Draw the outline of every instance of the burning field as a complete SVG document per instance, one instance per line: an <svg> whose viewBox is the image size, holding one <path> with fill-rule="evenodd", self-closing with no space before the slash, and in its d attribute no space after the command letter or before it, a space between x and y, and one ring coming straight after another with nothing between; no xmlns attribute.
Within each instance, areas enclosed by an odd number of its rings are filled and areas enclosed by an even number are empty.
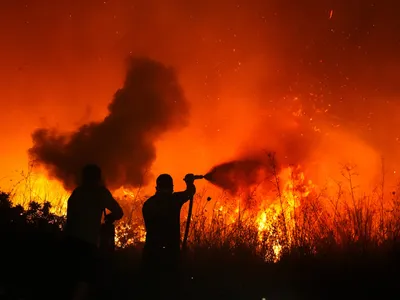
<svg viewBox="0 0 400 300"><path fill-rule="evenodd" d="M155 178L159 173L171 173L177 191L184 188L183 178L186 173L208 174L207 180L197 181L197 192L189 239L191 247L245 248L268 261L277 261L286 253L322 253L329 250L341 251L350 245L377 246L400 238L400 204L397 194L399 155L399 90L397 80L400 66L398 29L400 24L393 1L357 3L353 1L216 1L174 1L168 4L161 1L86 1L77 5L66 1L42 1L34 4L23 4L17 1L2 10L1 28L12 28L3 32L5 43L0 52L5 58L1 80L2 100L1 157L0 184L4 190L11 191L14 203L26 205L31 201L50 202L55 213L63 215L70 192L79 181L79 171L85 163L98 163L104 171L106 183L125 208L125 217L118 226L117 244L121 247L143 243L144 231L141 210L142 202L154 192ZM182 211L182 226L186 220L186 211Z"/></svg>

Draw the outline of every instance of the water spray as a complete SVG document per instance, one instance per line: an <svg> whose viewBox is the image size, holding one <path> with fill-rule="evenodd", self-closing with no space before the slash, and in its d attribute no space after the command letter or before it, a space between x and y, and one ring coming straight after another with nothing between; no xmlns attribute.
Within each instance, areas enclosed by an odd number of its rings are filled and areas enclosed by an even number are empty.
<svg viewBox="0 0 400 300"><path fill-rule="evenodd" d="M217 186L233 194L239 190L241 186L249 186L259 182L259 171L269 172L270 166L262 160L257 158L246 158L248 159L243 159L226 162L212 167L210 171L204 175L190 175L190 180L197 180L204 179ZM187 251L187 242L192 214L193 202L193 196L190 200L187 220L184 237L182 245L182 250ZM212 200L208 196L207 201Z"/></svg>

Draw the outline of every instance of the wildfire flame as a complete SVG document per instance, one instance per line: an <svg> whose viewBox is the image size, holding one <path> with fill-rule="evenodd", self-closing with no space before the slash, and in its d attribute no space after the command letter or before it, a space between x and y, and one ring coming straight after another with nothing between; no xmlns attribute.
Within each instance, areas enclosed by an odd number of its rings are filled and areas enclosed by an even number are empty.
<svg viewBox="0 0 400 300"><path fill-rule="evenodd" d="M293 217L295 211L301 204L302 199L308 196L315 186L310 180L306 181L304 173L300 171L300 167L289 167L282 170L279 176L282 187L277 192L276 196L270 196L262 197L260 201L249 211L243 212L240 206L242 199L238 198L233 200L233 210L226 205L215 203L215 213L224 218L226 225L234 224L245 215L250 215L254 216L253 221L258 230L258 237L260 241L267 235L271 237L271 233L274 225L281 215L284 219L287 227L293 228L295 224ZM123 187L113 192L113 195L119 200L124 207L126 217L123 222L118 223L116 227L116 245L119 247L125 247L145 240L145 229L140 215L141 209L141 204L135 191ZM60 214L65 214L66 210L66 204L69 194L57 183L49 180L43 175L35 175L28 182L17 189L14 199L14 204L21 204L26 207L30 201L34 200L38 202L51 201L53 205L53 212ZM279 259L281 252L283 246L277 240L273 245L275 256L275 261ZM284 228L279 228L277 234L282 234ZM132 205L136 205L130 216L129 209L132 209ZM137 217L134 221L132 218L132 213ZM182 213L183 221L186 216ZM132 219L127 222L127 218ZM292 237L289 236L289 242Z"/></svg>
<svg viewBox="0 0 400 300"><path fill-rule="evenodd" d="M141 205L151 190L127 188L152 181L152 176L166 171L181 179L187 171L208 172L207 168L226 161L252 155L259 150L276 151L282 163L272 184L258 188L255 196L236 194L236 188L227 199L220 188L208 187L208 191L223 194L220 199L212 194L212 201L197 199L189 241L197 241L196 228L204 237L208 229L247 225L255 236L241 240L250 243L251 238L269 247L268 259L276 260L284 254L287 247L303 240L310 244L319 239L334 239L338 244L369 238L379 242L395 238L400 211L396 195L391 194L397 185L400 160L398 150L399 138L395 128L400 127L397 82L400 59L396 16L384 1L375 1L371 15L371 4L363 1L355 7L350 1L318 1L304 5L279 1L260 1L239 5L232 2L204 7L202 1L176 1L172 4L165 1L149 1L141 10L127 1L106 1L94 6L88 0L66 6L64 1L48 1L23 6L22 16L20 1L9 1L0 20L4 33L4 45L0 51L7 60L2 66L2 137L0 179L8 178L14 170L23 168L33 159L43 164L48 175L66 181L79 165L89 160L102 160L109 168L102 166L104 174L112 177L109 185L120 189L112 191L124 208L125 218L117 225L117 242L121 247L143 241L144 235ZM12 191L15 204L28 205L29 201L52 202L52 213L65 214L68 193L58 183L39 173L23 178ZM122 61L139 56L151 62L152 68L130 73ZM346 170L344 179L337 164L355 163L362 178L357 182ZM260 176L242 177L244 190ZM28 158L26 151L33 148L38 151L29 152L37 155ZM8 180L3 180L0 188L7 189ZM304 214L312 214L312 222L303 218ZM149 175L148 182L142 180L144 174ZM51 10L52 18L43 18ZM214 229L221 235L226 231ZM381 156L387 165L382 167Z"/></svg>
<svg viewBox="0 0 400 300"><path fill-rule="evenodd" d="M382 203L364 198L357 200L352 188L347 192L340 189L335 201L328 197L319 202L319 196L322 189L306 176L306 171L299 165L282 168L273 180L275 185L258 191L257 196L250 200L242 196L223 197L209 202L199 192L194 209L204 214L205 223L199 223L202 215L194 213L191 233L196 235L196 225L200 234L205 236L217 233L216 239L227 238L235 231L235 226L243 226L255 229L257 243L252 244L256 250L265 254L265 260L277 262L287 250L300 245L302 240L310 243L320 235L326 238L332 237L339 243L345 243L349 239L373 238L379 242L390 236L390 230L395 230L394 225L400 214L389 202ZM121 204L125 213L125 218L116 224L116 245L121 248L145 242L146 233L141 212L143 201L147 198L140 194L141 190L132 190L128 188L121 188L112 192L114 196ZM27 182L15 188L13 202L27 207L30 201L42 202L50 201L52 205L52 212L61 215L65 214L66 204L69 194L56 182L49 180L44 176L39 174L33 174ZM310 209L315 213L311 223L300 215ZM379 218L373 218L370 213L378 209L382 210ZM181 215L183 225L187 215L183 211ZM387 226L383 234L381 226ZM210 205L214 207L210 210L206 208ZM198 239L192 236L189 240ZM246 236L244 242L250 238Z"/></svg>
<svg viewBox="0 0 400 300"><path fill-rule="evenodd" d="M44 175L40 173L30 173L28 174L22 174L23 178L14 187L11 192L13 196L13 203L16 205L21 205L24 207L28 207L29 203L34 201L40 203L49 202L52 206L50 212L60 215L66 215L67 201L69 195L57 181L50 180Z"/></svg>

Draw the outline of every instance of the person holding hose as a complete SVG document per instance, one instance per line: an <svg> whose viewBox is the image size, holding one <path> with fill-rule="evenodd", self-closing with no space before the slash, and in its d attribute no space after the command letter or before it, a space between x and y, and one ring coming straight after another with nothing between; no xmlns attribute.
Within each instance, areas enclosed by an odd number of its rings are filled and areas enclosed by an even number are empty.
<svg viewBox="0 0 400 300"><path fill-rule="evenodd" d="M145 294L151 299L158 299L162 297L170 299L178 299L178 287L180 271L180 245L181 241L180 220L180 214L182 206L194 196L196 192L196 188L194 184L195 175L191 174L187 174L184 179L186 183L186 190L178 192L174 192L173 178L168 174L161 174L156 181L156 193L144 203L142 210L146 231L146 239L143 251L143 265L145 274L146 286Z"/></svg>

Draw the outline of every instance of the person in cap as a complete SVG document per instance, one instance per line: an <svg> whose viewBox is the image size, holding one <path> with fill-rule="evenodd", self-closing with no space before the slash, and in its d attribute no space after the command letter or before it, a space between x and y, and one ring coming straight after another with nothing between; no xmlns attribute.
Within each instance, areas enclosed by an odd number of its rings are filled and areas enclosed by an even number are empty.
<svg viewBox="0 0 400 300"><path fill-rule="evenodd" d="M182 206L194 196L196 192L194 181L195 179L193 174L187 174L184 179L186 183L186 190L178 192L174 192L174 186L172 177L168 174L161 174L156 181L156 193L145 202L142 209L146 232L146 238L143 253L143 264L146 277L148 283L146 292L151 299L157 299L168 294L172 297L177 297L176 292L176 284L179 278L181 233L180 228L180 214ZM161 289L163 295L157 294Z"/></svg>

